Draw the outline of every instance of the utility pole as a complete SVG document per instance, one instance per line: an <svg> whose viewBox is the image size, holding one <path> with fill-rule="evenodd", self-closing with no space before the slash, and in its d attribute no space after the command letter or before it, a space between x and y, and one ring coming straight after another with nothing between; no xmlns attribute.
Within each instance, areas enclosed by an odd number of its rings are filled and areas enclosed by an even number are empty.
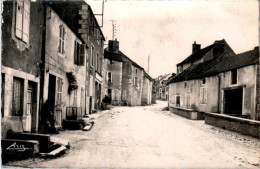
<svg viewBox="0 0 260 169"><path fill-rule="evenodd" d="M149 73L149 69L150 59L150 55L148 55L148 75Z"/></svg>

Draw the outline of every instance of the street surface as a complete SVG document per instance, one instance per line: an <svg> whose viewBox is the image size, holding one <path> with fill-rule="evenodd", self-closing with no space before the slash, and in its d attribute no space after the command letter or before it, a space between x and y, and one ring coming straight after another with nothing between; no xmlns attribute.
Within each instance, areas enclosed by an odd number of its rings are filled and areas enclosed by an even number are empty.
<svg viewBox="0 0 260 169"><path fill-rule="evenodd" d="M213 167L222 168L240 167L245 168L260 168L260 140L204 124L204 121L192 121L163 110L161 110L167 106L167 102L157 101L156 105L141 107L116 107L100 116L95 120L95 124L91 131L63 131L58 135L55 136L66 139L70 141L71 147L64 155L55 159L41 159L37 158L13 162L9 162L5 167L26 167L71 168L100 167L141 168L149 167L158 168L174 167L213 168Z"/></svg>

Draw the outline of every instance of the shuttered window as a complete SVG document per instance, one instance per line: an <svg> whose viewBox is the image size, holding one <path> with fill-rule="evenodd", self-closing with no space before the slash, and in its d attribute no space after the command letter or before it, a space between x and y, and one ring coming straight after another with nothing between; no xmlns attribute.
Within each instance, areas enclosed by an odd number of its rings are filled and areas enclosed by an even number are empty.
<svg viewBox="0 0 260 169"><path fill-rule="evenodd" d="M77 107L77 90L74 90L74 99L73 106L76 107Z"/></svg>
<svg viewBox="0 0 260 169"><path fill-rule="evenodd" d="M65 29L63 25L60 25L59 28L59 48L58 49L59 53L64 54L65 52L65 46L64 42L65 36Z"/></svg>
<svg viewBox="0 0 260 169"><path fill-rule="evenodd" d="M207 102L207 88L205 87L201 87L200 90L200 104L206 104Z"/></svg>
<svg viewBox="0 0 260 169"><path fill-rule="evenodd" d="M57 81L57 101L56 101L58 106L59 105L62 103L62 95L63 87L63 83L61 78L58 78Z"/></svg>
<svg viewBox="0 0 260 169"><path fill-rule="evenodd" d="M80 44L76 41L75 40L74 47L74 64L81 66L84 66L85 62L85 45Z"/></svg>
<svg viewBox="0 0 260 169"><path fill-rule="evenodd" d="M29 42L29 34L30 16L30 2L25 0L16 0L16 4L15 25L15 33L16 37L20 39L26 43L28 44Z"/></svg>

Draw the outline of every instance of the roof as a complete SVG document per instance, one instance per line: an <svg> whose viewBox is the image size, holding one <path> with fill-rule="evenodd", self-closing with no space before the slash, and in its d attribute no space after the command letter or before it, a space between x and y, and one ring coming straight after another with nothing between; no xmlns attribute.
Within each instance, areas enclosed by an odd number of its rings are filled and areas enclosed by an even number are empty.
<svg viewBox="0 0 260 169"><path fill-rule="evenodd" d="M223 40L217 40L212 44L208 46L193 53L181 62L176 65L178 66L182 64L189 63L191 63L202 58L209 52L214 49L214 46L218 44L223 44L228 46L228 45L225 40L226 39L221 39ZM231 53L234 53L232 49L229 47L228 47L231 51Z"/></svg>
<svg viewBox="0 0 260 169"><path fill-rule="evenodd" d="M145 70L144 72L144 76L146 76L149 80L153 81L154 80Z"/></svg>
<svg viewBox="0 0 260 169"><path fill-rule="evenodd" d="M79 15L79 10L83 9L82 8L82 5L88 5L90 10L90 13L94 19L100 32L102 36L103 40L105 40L102 30L101 30L99 25L94 14L93 13L91 6L89 5L83 0L72 1L68 0L61 1L53 0L44 1L47 3L48 7L49 6L54 10L67 25L82 41L80 34L78 33L78 29L82 28L81 27L80 23L79 25L79 20L82 20L81 15Z"/></svg>
<svg viewBox="0 0 260 169"><path fill-rule="evenodd" d="M220 57L213 59L197 64L191 66L179 74L168 82L168 84L171 83L183 81L188 80L197 79L215 75L219 73L223 72L242 67L259 63L259 47L256 47L255 49L235 55L222 54Z"/></svg>
<svg viewBox="0 0 260 169"><path fill-rule="evenodd" d="M181 62L177 64L177 66L183 64L193 62L199 59L200 59L207 53L212 49L213 49L213 44L211 45L206 47L191 54L191 55Z"/></svg>
<svg viewBox="0 0 260 169"><path fill-rule="evenodd" d="M110 60L113 60L121 62L126 62L128 61L132 63L133 65L134 66L141 69L141 70L145 70L142 67L132 60L119 50L119 52L117 53L108 51L108 48L106 48L104 52L104 58L106 58Z"/></svg>
<svg viewBox="0 0 260 169"><path fill-rule="evenodd" d="M217 64L212 67L206 72L205 71L205 75L209 75L213 74L227 71L238 68L255 64L259 63L259 47L255 47L253 50L247 51L236 55L232 55L227 57L225 57Z"/></svg>

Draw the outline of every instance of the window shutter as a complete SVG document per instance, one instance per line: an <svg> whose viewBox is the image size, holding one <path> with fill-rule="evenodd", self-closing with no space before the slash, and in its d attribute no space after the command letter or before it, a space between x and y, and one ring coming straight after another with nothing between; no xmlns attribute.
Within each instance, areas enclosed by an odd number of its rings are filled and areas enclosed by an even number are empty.
<svg viewBox="0 0 260 169"><path fill-rule="evenodd" d="M200 103L204 102L203 101L203 88L200 88Z"/></svg>
<svg viewBox="0 0 260 169"><path fill-rule="evenodd" d="M84 66L85 60L85 45L80 45L80 53L79 64L80 66Z"/></svg>
<svg viewBox="0 0 260 169"><path fill-rule="evenodd" d="M77 42L75 40L74 45L74 64L77 64Z"/></svg>
<svg viewBox="0 0 260 169"><path fill-rule="evenodd" d="M16 20L15 29L15 33L16 37L20 38L21 40L22 38L22 26L23 10L23 2L20 0L15 1L17 2L16 7Z"/></svg>
<svg viewBox="0 0 260 169"><path fill-rule="evenodd" d="M65 51L65 43L64 45L65 41L65 29L66 28L62 27L62 51L61 51L64 55Z"/></svg>
<svg viewBox="0 0 260 169"><path fill-rule="evenodd" d="M23 7L24 5L23 10L23 31L22 40L28 44L29 40L29 26L30 22L29 24L30 18L30 9L29 5L30 5L28 1L23 1Z"/></svg>
<svg viewBox="0 0 260 169"><path fill-rule="evenodd" d="M111 72L111 82L112 84L113 82L113 78L112 77L113 77Z"/></svg>
<svg viewBox="0 0 260 169"><path fill-rule="evenodd" d="M204 101L203 99L204 103L207 103L207 88L204 88Z"/></svg>

